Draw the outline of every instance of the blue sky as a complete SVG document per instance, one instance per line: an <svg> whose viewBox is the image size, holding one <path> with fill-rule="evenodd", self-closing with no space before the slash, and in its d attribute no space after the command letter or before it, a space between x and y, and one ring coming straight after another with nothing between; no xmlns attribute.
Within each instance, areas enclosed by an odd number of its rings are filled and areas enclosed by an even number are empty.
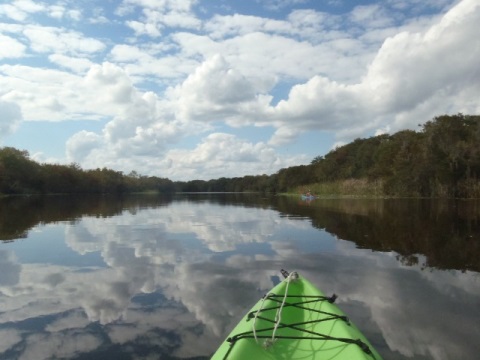
<svg viewBox="0 0 480 360"><path fill-rule="evenodd" d="M106 167L127 173L131 171L178 180L205 179L274 173L284 167L309 163L312 159L356 138L412 129L438 115L459 113L478 114L480 109L480 39L478 35L480 4L477 0L388 0L384 1L308 0L244 0L240 1L184 0L54 0L44 1L14 0L0 3L0 146L10 146L29 151L31 158L40 162L77 163L85 169Z"/></svg>

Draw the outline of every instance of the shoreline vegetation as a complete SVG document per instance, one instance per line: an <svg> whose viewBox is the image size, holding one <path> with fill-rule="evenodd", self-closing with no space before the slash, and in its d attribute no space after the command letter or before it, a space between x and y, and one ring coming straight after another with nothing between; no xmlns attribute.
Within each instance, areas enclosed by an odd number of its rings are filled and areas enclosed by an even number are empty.
<svg viewBox="0 0 480 360"><path fill-rule="evenodd" d="M0 196L44 194L88 194L159 193L169 194L180 192L256 192L297 195L308 191L319 197L400 198L480 198L480 115L468 115L458 114L439 116L421 126L420 131L404 130L391 135L384 134L364 139L359 139L331 151L324 156L316 156L309 165L302 165L281 169L276 174L213 179L209 180L173 181L167 178L140 175L135 170L127 174L107 168L84 170L75 162L69 165L41 164L31 160L28 152L9 147L0 148Z"/></svg>
<svg viewBox="0 0 480 360"><path fill-rule="evenodd" d="M290 195L297 195L306 193L308 190L313 196L321 198L341 197L358 198L385 198L393 196L386 195L384 191L384 184L382 180L376 180L370 181L367 179L351 179L353 178L332 182L316 183L310 184L297 188L295 193L290 193Z"/></svg>
<svg viewBox="0 0 480 360"><path fill-rule="evenodd" d="M403 194L401 195L387 192L385 186L385 182L382 180L369 181L368 179L347 179L342 181L315 184L311 184L297 188L295 192L286 193L288 195L297 196L306 192L305 189L308 189L311 194L318 198L330 198L334 197L357 198L436 198L454 199L456 198L467 199L480 199L480 181L467 181L461 184L464 196L455 196L446 186L441 186L434 192L435 196L428 196L413 192L409 194Z"/></svg>

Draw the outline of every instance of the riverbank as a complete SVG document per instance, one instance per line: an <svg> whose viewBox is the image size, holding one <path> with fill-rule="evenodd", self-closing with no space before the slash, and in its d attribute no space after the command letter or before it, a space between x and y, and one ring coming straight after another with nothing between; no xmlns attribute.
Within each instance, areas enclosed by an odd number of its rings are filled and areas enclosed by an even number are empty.
<svg viewBox="0 0 480 360"><path fill-rule="evenodd" d="M400 193L392 192L390 184L381 179L371 181L365 178L363 179L350 179L321 183L314 183L295 187L289 190L288 194L294 195L303 194L309 191L310 193L322 198L412 198L451 199L480 199L480 181L471 179L458 182L457 187L461 190L460 194L466 194L466 196L453 196L447 187L439 185L432 186L432 196L424 196L414 189L405 184L405 190Z"/></svg>
<svg viewBox="0 0 480 360"><path fill-rule="evenodd" d="M308 191L318 197L351 197L374 198L379 198L392 197L385 194L384 188L384 184L382 180L369 181L366 179L349 179L340 181L321 183L316 183L297 187L291 190L289 193L296 194L303 194Z"/></svg>

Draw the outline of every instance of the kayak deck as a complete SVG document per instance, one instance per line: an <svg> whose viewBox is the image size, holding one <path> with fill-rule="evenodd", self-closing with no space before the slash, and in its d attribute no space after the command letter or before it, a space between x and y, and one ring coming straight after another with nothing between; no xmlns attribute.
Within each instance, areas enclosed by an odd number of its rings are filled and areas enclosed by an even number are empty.
<svg viewBox="0 0 480 360"><path fill-rule="evenodd" d="M336 296L327 297L304 278L294 272L287 275L286 279L278 284L245 315L212 357L213 360L226 359L351 359L381 360L380 356L358 329L334 303Z"/></svg>

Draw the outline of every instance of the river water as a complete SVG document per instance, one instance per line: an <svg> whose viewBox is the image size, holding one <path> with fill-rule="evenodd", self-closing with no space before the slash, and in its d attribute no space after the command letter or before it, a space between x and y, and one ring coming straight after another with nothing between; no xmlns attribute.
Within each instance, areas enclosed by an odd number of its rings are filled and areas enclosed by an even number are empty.
<svg viewBox="0 0 480 360"><path fill-rule="evenodd" d="M326 293L338 295L337 304L362 331L385 359L479 359L480 348L480 201L318 199L308 202L293 197L229 194L179 194L171 197L150 196L102 197L33 197L0 199L0 359L208 359L245 312L278 281L281 268L298 271Z"/></svg>

